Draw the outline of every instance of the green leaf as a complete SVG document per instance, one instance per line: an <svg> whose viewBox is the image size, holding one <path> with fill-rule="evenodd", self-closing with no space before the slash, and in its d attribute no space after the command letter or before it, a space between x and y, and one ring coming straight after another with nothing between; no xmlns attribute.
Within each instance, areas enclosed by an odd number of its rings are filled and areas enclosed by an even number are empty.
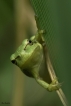
<svg viewBox="0 0 71 106"><path fill-rule="evenodd" d="M71 75L71 48L70 44L71 46L71 11L70 13L71 8L70 3L71 5L71 1L67 0L69 1L64 0L66 1L48 0L31 0L35 13L38 16L39 20L38 20L40 27L40 29L44 29L46 32L46 34L44 36L46 43L46 44L48 48L50 57L55 71L59 80L59 81L64 82L63 86L62 87L65 92L64 92L69 100L70 100L71 96L70 98L69 92L71 88L71 85L68 83L70 83Z"/></svg>

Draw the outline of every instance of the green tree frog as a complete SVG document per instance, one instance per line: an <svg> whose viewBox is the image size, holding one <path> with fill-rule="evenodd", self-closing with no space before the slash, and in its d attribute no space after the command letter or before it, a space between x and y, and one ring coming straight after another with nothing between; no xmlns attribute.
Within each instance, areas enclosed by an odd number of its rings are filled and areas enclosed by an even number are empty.
<svg viewBox="0 0 71 106"><path fill-rule="evenodd" d="M37 30L37 33L29 39L25 39L22 43L18 48L15 53L11 55L11 59L10 57L12 63L16 65L21 69L24 74L30 77L36 78L35 79L36 81L47 90L49 91L53 91L57 90L61 87L60 83L58 83L57 79L55 79L50 83L48 83L41 78L39 72L43 58L44 58L43 53L43 49L44 41L43 36L42 36L44 32L43 30L39 30L38 32Z"/></svg>

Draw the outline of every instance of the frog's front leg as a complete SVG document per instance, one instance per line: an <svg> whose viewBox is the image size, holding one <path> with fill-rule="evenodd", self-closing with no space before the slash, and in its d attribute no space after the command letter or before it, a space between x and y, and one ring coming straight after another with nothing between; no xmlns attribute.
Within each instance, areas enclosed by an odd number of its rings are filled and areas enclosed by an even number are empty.
<svg viewBox="0 0 71 106"><path fill-rule="evenodd" d="M61 86L61 85L62 84L58 83L57 79L55 79L49 84L43 80L38 76L35 76L36 81L42 86L49 91L54 91L58 90Z"/></svg>
<svg viewBox="0 0 71 106"><path fill-rule="evenodd" d="M41 44L43 45L45 42L44 37L43 39L43 34L46 32L43 30L37 30L36 34L30 38L30 39L32 42L37 41Z"/></svg>
<svg viewBox="0 0 71 106"><path fill-rule="evenodd" d="M35 39L41 44L43 44L45 42L43 36L43 34L46 32L43 30L38 30L36 34L35 35Z"/></svg>
<svg viewBox="0 0 71 106"><path fill-rule="evenodd" d="M39 27L38 16L36 15L34 15L36 23L37 29L38 29L36 35L35 33L35 38L41 45L44 41L43 35L45 32L45 30L40 30Z"/></svg>

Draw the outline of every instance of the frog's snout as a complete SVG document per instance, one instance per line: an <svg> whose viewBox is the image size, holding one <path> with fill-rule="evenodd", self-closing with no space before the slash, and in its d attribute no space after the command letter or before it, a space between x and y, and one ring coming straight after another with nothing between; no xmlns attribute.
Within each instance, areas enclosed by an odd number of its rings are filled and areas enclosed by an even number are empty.
<svg viewBox="0 0 71 106"><path fill-rule="evenodd" d="M15 60L11 60L12 63L15 64Z"/></svg>
<svg viewBox="0 0 71 106"><path fill-rule="evenodd" d="M10 58L11 62L14 64L16 64L15 55L13 53Z"/></svg>
<svg viewBox="0 0 71 106"><path fill-rule="evenodd" d="M11 62L16 65L17 65L17 61L14 59L12 59Z"/></svg>

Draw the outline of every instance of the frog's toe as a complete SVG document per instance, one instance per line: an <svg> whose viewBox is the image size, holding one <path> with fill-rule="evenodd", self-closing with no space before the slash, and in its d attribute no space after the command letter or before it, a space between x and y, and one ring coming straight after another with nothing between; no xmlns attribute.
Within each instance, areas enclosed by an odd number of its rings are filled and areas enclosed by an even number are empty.
<svg viewBox="0 0 71 106"><path fill-rule="evenodd" d="M51 83L49 86L48 90L51 91L55 91L60 89L58 88L60 88L62 84L60 83L54 83L56 84Z"/></svg>
<svg viewBox="0 0 71 106"><path fill-rule="evenodd" d="M55 78L54 78L52 82L51 83L51 84L55 84L59 82L58 81L57 77Z"/></svg>

